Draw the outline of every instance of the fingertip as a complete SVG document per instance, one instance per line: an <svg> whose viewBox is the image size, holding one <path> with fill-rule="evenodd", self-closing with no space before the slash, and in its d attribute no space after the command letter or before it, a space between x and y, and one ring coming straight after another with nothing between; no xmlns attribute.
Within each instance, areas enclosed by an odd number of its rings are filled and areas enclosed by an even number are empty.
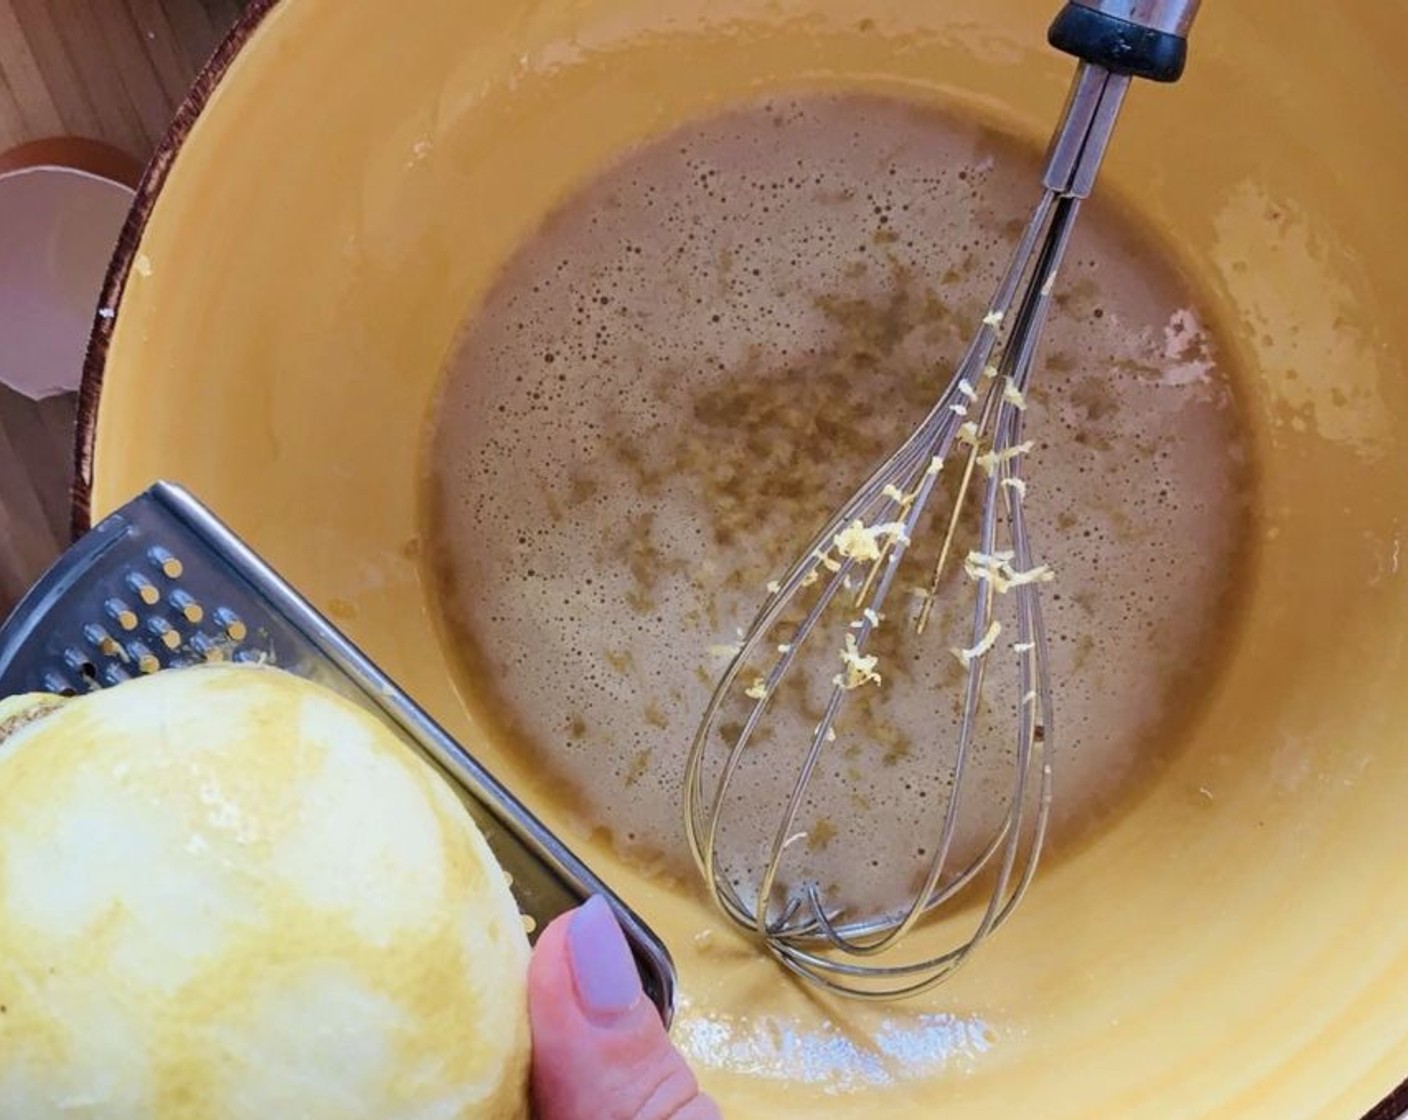
<svg viewBox="0 0 1408 1120"><path fill-rule="evenodd" d="M635 1009L645 999L641 978L629 944L610 904L600 895L591 898L573 913L565 929L566 955L579 1006L588 1017L601 1024L608 1024Z"/></svg>
<svg viewBox="0 0 1408 1120"><path fill-rule="evenodd" d="M688 1066L672 1045L653 1005L644 997L629 948L607 904L600 899L553 921L539 937L530 967L529 998L533 1038L533 1094L539 1120L667 1120L716 1120L719 1110L700 1091Z"/></svg>

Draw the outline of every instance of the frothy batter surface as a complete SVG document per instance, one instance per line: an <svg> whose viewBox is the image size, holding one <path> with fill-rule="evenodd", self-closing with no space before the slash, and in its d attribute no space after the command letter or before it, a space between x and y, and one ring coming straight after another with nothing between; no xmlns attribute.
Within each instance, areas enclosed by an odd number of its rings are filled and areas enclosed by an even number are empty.
<svg viewBox="0 0 1408 1120"><path fill-rule="evenodd" d="M830 513L923 416L942 389L987 303L1038 191L1037 154L991 131L906 103L865 96L812 96L759 103L678 131L631 154L569 200L516 256L469 323L450 365L429 454L431 562L467 701L550 770L585 827L608 827L621 847L679 870L689 863L681 825L681 775L690 739L730 648L776 579ZM1096 825L1155 766L1198 697L1197 670L1215 662L1246 527L1248 474L1234 399L1194 296L1131 229L1097 205L1089 207L1062 277L1026 424L1034 449L1027 512L1037 557L1059 574L1044 594L1058 725L1056 835ZM952 705L953 673L893 682L882 734L837 754L832 790L808 808L808 842L816 874L904 887L934 834L948 763L943 744L917 732ZM1007 739L976 761L975 788L1007 796ZM777 790L755 785L742 815L775 820Z"/></svg>

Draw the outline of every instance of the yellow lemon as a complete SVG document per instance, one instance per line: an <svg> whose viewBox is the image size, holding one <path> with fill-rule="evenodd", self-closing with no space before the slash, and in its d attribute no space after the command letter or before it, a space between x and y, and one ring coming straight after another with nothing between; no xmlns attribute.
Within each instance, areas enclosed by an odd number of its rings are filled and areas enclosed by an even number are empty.
<svg viewBox="0 0 1408 1120"><path fill-rule="evenodd" d="M502 1120L527 1116L526 938L503 872L446 782L370 715L322 687L267 667L214 666L163 673L62 703L39 695L0 701L0 1118L135 1120Z"/></svg>

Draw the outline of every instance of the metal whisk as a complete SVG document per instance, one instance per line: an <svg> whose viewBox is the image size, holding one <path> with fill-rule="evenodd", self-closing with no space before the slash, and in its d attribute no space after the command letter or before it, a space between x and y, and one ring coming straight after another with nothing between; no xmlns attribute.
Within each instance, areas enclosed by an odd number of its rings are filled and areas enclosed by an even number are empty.
<svg viewBox="0 0 1408 1120"><path fill-rule="evenodd" d="M1082 201L1089 195L1132 77L1174 82L1183 72L1187 35L1200 0L1072 0L1049 29L1050 43L1082 60L1042 175L1044 191L975 337L944 392L919 427L832 517L766 599L717 687L691 747L684 786L686 830L699 868L720 908L793 972L832 991L877 1000L915 995L943 981L1010 916L1033 878L1049 818L1052 784L1053 712L1039 589L1053 574L1037 561L1025 526L1024 413L1039 340ZM854 731L852 709L874 702L889 685L876 638L896 626L917 637L968 595L956 643L942 652L955 679L945 803L911 896L893 905L853 906L837 886L808 873L800 854L815 837L802 824L838 745L838 730ZM977 740L998 717L1005 724L1010 790L970 852L954 860L959 825L975 796L968 787ZM746 874L723 846L731 797L755 784L748 766L776 768L797 763L776 828L751 822L757 842ZM902 562L923 540L938 551L915 580L900 577ZM885 958L923 920L919 950ZM888 618L886 606L906 589L905 618ZM795 756L780 741L791 718L799 742ZM921 538L927 509L937 531Z"/></svg>

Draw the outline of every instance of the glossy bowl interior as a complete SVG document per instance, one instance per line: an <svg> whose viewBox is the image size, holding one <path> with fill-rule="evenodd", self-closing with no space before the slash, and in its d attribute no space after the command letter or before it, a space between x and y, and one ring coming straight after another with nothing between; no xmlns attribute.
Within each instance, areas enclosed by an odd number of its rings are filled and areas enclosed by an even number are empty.
<svg viewBox="0 0 1408 1120"><path fill-rule="evenodd" d="M1397 142L1408 105L1408 9L1374 0L1308 6L1265 0L1206 5L1188 78L1177 88L1136 90L1100 187L1135 210L1214 307L1244 381L1260 470L1257 551L1244 574L1250 608L1230 663L1203 679L1205 709L1175 763L1131 811L1073 857L1052 865L980 962L919 1002L881 1009L826 1002L795 988L732 936L696 940L716 919L691 891L643 878L570 823L524 761L491 740L461 705L431 621L437 608L417 561L417 456L438 376L457 330L509 255L559 199L633 143L758 91L804 87L880 89L979 113L1038 143L1052 125L1071 67L1043 46L1049 0L506 0L496 3L286 0L256 7L205 80L150 174L109 288L118 316L99 322L89 370L79 517L105 512L159 476L188 484L569 838L665 936L681 965L683 1001L675 1034L730 1117L1164 1117L1361 1116L1408 1072L1408 885L1400 855L1408 793L1408 584L1400 570L1402 523L1408 515L1408 226L1398 219L1408 188L1408 149Z"/></svg>

